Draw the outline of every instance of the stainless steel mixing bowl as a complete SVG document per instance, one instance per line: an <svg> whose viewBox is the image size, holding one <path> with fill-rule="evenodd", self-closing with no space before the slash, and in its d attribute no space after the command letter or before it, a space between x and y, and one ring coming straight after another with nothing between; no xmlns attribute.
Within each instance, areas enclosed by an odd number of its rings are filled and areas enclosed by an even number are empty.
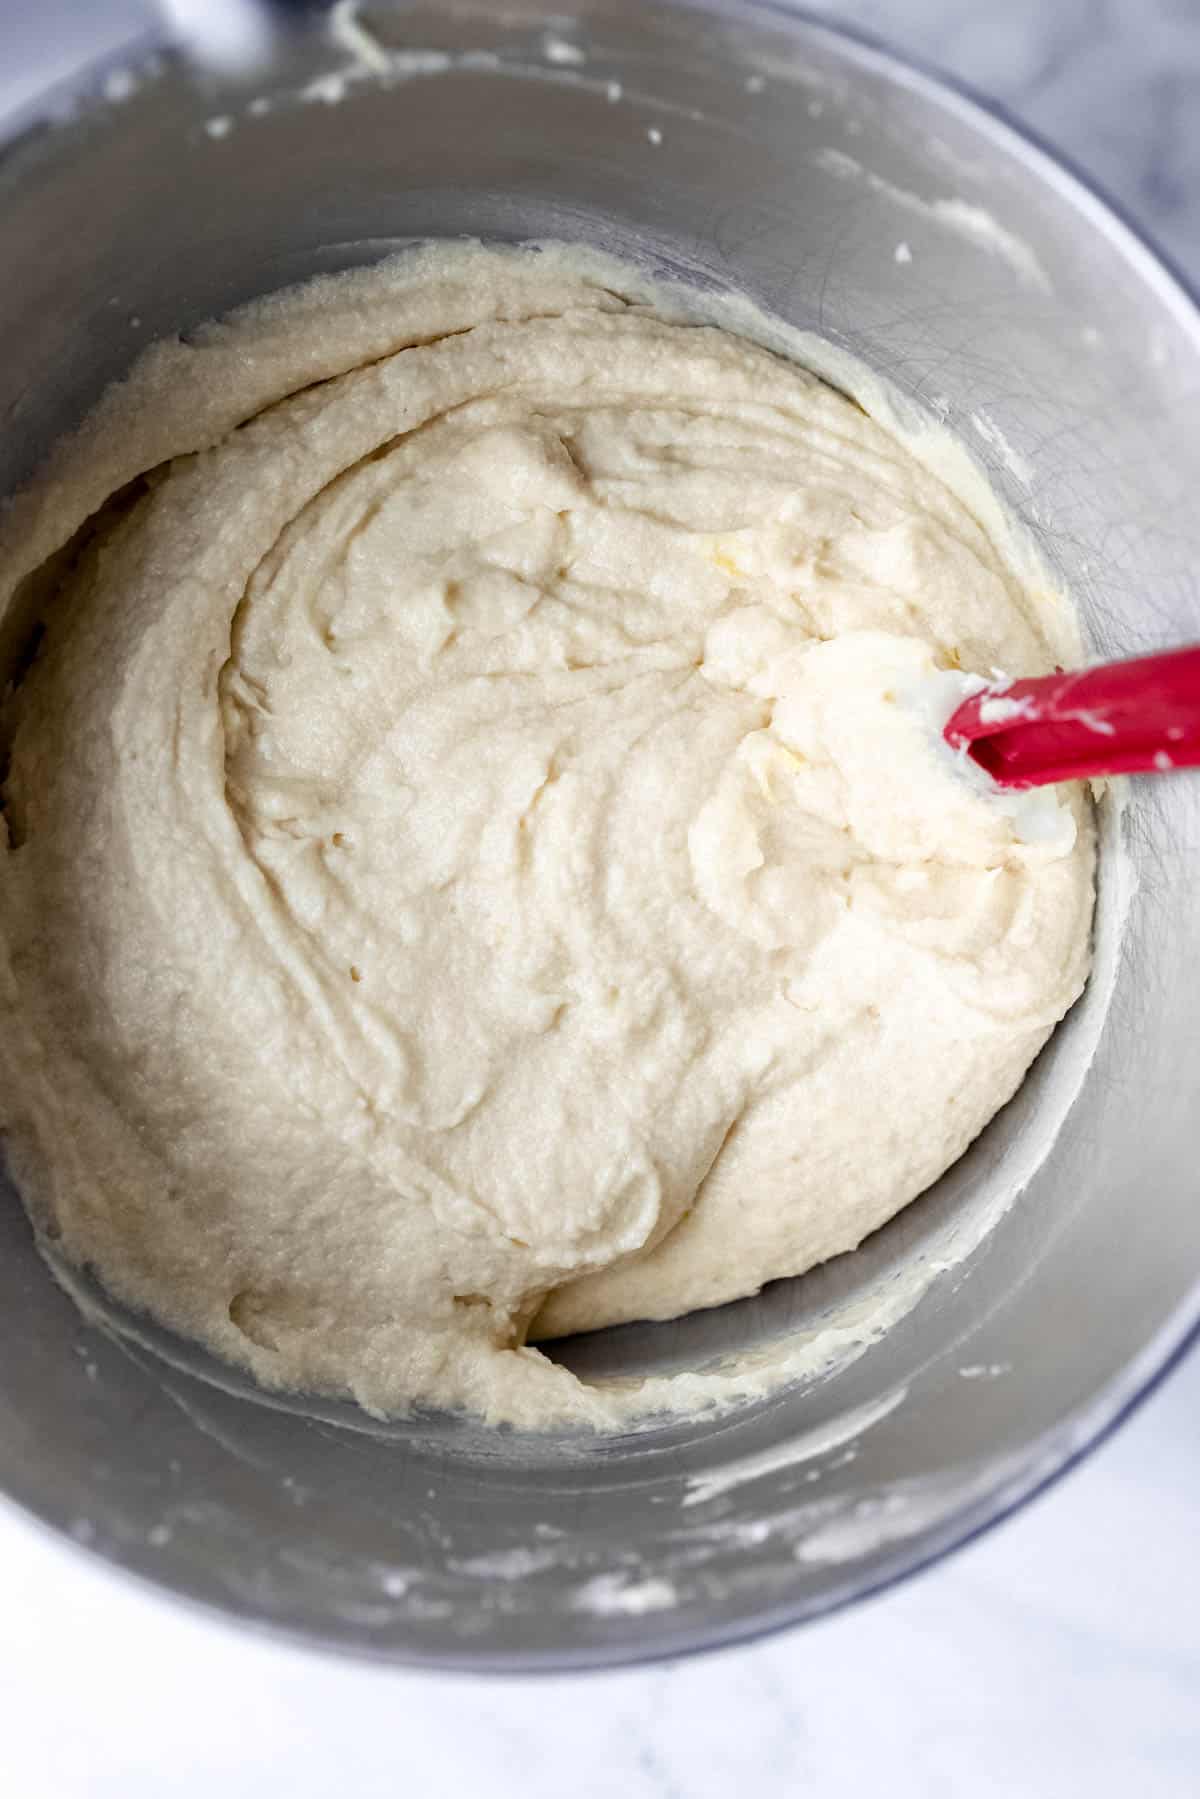
<svg viewBox="0 0 1200 1799"><path fill-rule="evenodd" d="M0 1482L20 1504L115 1563L193 1600L321 1644L413 1663L504 1669L593 1665L711 1645L812 1616L918 1567L1003 1514L1092 1442L1180 1350L1200 1311L1200 1215L1196 1178L1199 781L1181 777L1137 786L1104 848L1098 975L1016 1099L942 1183L854 1255L744 1303L670 1325L617 1330L563 1349L582 1370L676 1367L869 1313L931 1274L925 1293L877 1342L830 1374L718 1420L678 1421L621 1439L519 1438L432 1416L384 1429L346 1408L273 1403L177 1342L145 1347L88 1324L47 1273L13 1192L0 1195ZM423 233L565 238L603 245L708 287L736 289L861 358L964 437L1077 598L1098 652L1130 652L1200 635L1199 323L1182 289L1130 230L1044 152L968 99L872 47L782 9L582 0L553 31L525 0L455 0L432 9L372 4L355 23L313 7L263 13L259 67L234 73L193 45L106 70L11 126L0 170L0 492L12 488L146 342L315 271L364 261Z"/></svg>

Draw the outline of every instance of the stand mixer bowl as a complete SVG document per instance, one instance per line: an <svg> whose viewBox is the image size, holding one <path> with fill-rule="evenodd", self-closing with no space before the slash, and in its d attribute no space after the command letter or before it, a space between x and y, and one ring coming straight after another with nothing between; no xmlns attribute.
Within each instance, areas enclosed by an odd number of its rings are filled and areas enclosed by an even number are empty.
<svg viewBox="0 0 1200 1799"><path fill-rule="evenodd" d="M719 1417L679 1418L620 1437L524 1436L437 1416L380 1425L348 1406L271 1398L186 1344L111 1316L97 1291L81 1310L53 1281L10 1184L0 1189L0 1488L38 1517L124 1568L191 1601L329 1647L420 1665L505 1670L594 1666L710 1646L820 1614L923 1565L1004 1514L1092 1443L1180 1352L1200 1317L1200 1222L1193 1142L1200 1078L1191 987L1199 971L1200 782L1185 776L1140 784L1104 817L1095 977L1014 1100L943 1180L853 1255L721 1310L555 1346L588 1376L690 1367L807 1332L814 1344L871 1316L891 1322L812 1378ZM738 292L888 377L914 411L960 436L1077 602L1096 655L1135 655L1199 636L1200 320L1179 283L1123 223L1051 157L976 103L872 46L780 7L577 0L569 24L522 0L257 11L254 59L232 68L198 41L148 41L0 127L0 219L9 277L0 288L0 494L17 486L144 345L313 273L370 261L425 235L584 241L709 290Z"/></svg>

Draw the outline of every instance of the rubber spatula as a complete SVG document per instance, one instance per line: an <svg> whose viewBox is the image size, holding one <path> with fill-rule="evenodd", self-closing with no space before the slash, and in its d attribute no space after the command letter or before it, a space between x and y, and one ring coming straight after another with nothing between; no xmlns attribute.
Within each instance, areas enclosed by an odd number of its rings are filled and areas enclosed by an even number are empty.
<svg viewBox="0 0 1200 1799"><path fill-rule="evenodd" d="M975 692L958 707L944 728L945 739L955 750L964 750L1001 785L1014 790L1067 780L1200 766L1200 644L1142 658L1019 680Z"/></svg>

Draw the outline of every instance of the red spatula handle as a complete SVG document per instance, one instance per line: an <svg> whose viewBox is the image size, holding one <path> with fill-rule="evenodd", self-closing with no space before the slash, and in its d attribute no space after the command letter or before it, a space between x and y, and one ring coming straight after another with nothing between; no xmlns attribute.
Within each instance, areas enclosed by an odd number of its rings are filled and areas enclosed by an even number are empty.
<svg viewBox="0 0 1200 1799"><path fill-rule="evenodd" d="M1003 691L987 690L972 696L957 709L945 727L945 739L955 748L963 748L1003 786L1019 789L1063 780L1200 766L1200 645L1148 657L1016 681Z"/></svg>

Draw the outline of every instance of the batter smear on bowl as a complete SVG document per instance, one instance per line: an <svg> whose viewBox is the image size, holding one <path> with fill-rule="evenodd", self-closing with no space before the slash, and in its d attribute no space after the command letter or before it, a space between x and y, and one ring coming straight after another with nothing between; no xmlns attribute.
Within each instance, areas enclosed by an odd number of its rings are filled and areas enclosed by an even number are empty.
<svg viewBox="0 0 1200 1799"><path fill-rule="evenodd" d="M6 703L3 1103L11 1156L36 1221L62 1259L272 1386L352 1396L376 1413L443 1405L525 1425L620 1421L647 1395L585 1384L528 1345L559 1334L717 1305L853 1247L937 1178L1006 1101L1087 978L1094 835L1082 793L1047 798L1037 828L956 770L914 698L961 672L1038 674L1073 653L1063 605L1021 579L965 502L859 407L793 361L656 305L638 278L554 253L454 245L308 285L150 353L10 508L0 527L0 583L45 625L35 658Z"/></svg>

